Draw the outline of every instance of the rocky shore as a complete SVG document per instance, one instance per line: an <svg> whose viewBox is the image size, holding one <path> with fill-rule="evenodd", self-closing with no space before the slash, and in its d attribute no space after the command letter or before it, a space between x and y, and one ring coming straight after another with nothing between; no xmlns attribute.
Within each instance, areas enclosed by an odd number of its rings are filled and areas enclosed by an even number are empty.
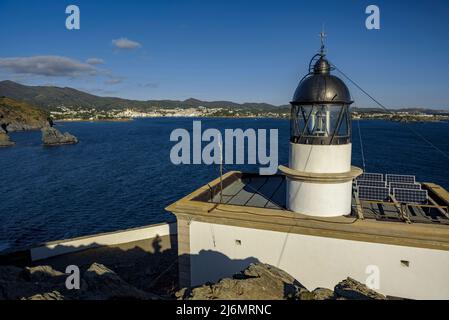
<svg viewBox="0 0 449 320"><path fill-rule="evenodd" d="M39 108L24 102L17 101L6 97L0 97L0 126L9 132L35 130L39 130L45 126L52 125L49 113Z"/></svg>
<svg viewBox="0 0 449 320"><path fill-rule="evenodd" d="M14 146L15 144L14 142L10 140L10 138L7 133L8 132L4 131L0 126L0 147L7 147Z"/></svg>
<svg viewBox="0 0 449 320"><path fill-rule="evenodd" d="M24 102L17 101L6 97L0 97L0 147L4 147L13 146L15 143L11 141L7 132L35 130L41 130L42 134L42 141L45 146L54 146L68 144L76 144L78 141L76 137L68 133L61 133L60 131L53 127L53 122L47 112L39 108Z"/></svg>
<svg viewBox="0 0 449 320"><path fill-rule="evenodd" d="M102 264L94 263L80 275L80 289L70 290L65 285L68 275L56 270L49 266L41 266L21 268L12 266L0 266L0 300L95 300L128 299L149 300L170 298L137 288L126 281L110 268ZM194 288L184 288L178 291L171 299L188 300L324 300L384 300L387 298L353 279L348 278L337 284L334 289L318 288L312 291L307 290L300 282L285 272L271 265L258 263L251 265L241 272L230 278L223 279L214 284L208 284ZM148 281L153 281L149 277Z"/></svg>

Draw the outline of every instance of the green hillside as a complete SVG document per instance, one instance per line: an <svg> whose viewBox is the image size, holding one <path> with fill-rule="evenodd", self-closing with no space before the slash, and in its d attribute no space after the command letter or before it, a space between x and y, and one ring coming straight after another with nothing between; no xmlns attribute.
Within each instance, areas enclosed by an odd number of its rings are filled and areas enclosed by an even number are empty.
<svg viewBox="0 0 449 320"><path fill-rule="evenodd" d="M39 129L48 124L49 114L48 112L25 102L21 102L4 96L0 96L0 126L8 131L34 130Z"/></svg>
<svg viewBox="0 0 449 320"><path fill-rule="evenodd" d="M71 88L64 88L49 86L28 86L19 84L12 81L0 81L0 96L6 96L20 101L24 101L43 108L47 110L54 110L59 107L64 106L68 107L91 108L98 110L125 109L130 108L142 111L148 111L157 110L163 108L167 109L174 108L189 108L202 106L208 108L218 108L241 109L247 111L277 112L281 109L289 109L286 106L280 107L264 103L246 103L242 104L226 101L214 101L210 102L193 99L188 99L184 101L170 100L151 100L145 101L131 100L112 97L100 97Z"/></svg>

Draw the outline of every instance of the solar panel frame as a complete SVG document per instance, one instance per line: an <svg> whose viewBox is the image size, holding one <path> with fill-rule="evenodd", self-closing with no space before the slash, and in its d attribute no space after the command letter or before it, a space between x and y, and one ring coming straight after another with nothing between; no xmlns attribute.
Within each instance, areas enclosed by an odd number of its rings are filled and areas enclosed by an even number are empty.
<svg viewBox="0 0 449 320"><path fill-rule="evenodd" d="M426 204L428 201L428 194L427 190L405 189L400 189L397 188L393 189L393 193L395 200L402 203L413 204Z"/></svg>
<svg viewBox="0 0 449 320"><path fill-rule="evenodd" d="M384 202L389 200L390 198L390 189L387 187L382 187L362 186L358 186L357 190L359 199L366 200L376 201L380 201Z"/></svg>
<svg viewBox="0 0 449 320"><path fill-rule="evenodd" d="M415 184L416 182L416 177L413 175L404 175L390 174L386 174L386 180L388 184L392 182L402 183L406 183Z"/></svg>
<svg viewBox="0 0 449 320"><path fill-rule="evenodd" d="M356 185L359 186L364 186L381 187L388 187L385 181L366 180L356 180Z"/></svg>
<svg viewBox="0 0 449 320"><path fill-rule="evenodd" d="M421 190L421 184L417 183L411 184L407 183L391 182L389 183L390 189L408 189Z"/></svg>
<svg viewBox="0 0 449 320"><path fill-rule="evenodd" d="M384 181L384 177L382 173L371 173L365 172L356 179L358 180L362 180L379 181Z"/></svg>

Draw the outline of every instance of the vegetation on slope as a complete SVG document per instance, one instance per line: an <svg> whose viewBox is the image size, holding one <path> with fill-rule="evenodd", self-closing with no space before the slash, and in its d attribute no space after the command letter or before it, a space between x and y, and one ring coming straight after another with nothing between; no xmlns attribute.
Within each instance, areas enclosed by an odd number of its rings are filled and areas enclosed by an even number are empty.
<svg viewBox="0 0 449 320"><path fill-rule="evenodd" d="M0 126L6 131L36 130L46 126L49 124L49 113L37 107L25 102L21 102L7 97L0 97Z"/></svg>

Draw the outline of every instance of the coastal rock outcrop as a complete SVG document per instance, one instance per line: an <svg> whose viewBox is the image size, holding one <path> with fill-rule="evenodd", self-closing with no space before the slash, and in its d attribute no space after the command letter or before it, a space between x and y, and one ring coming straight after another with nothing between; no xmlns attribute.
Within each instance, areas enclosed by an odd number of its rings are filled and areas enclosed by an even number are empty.
<svg viewBox="0 0 449 320"><path fill-rule="evenodd" d="M221 280L215 284L207 284L190 290L185 288L177 293L177 299L194 300L213 300L217 299L224 300L272 300L295 299L299 296L302 291L308 291L299 282L286 272L268 264L256 263L258 264L252 264L246 269L232 278L226 278Z"/></svg>
<svg viewBox="0 0 449 320"><path fill-rule="evenodd" d="M52 125L49 113L42 109L22 101L19 101L5 97L0 97L0 125L5 131L10 132L18 131L37 130L49 125Z"/></svg>
<svg viewBox="0 0 449 320"><path fill-rule="evenodd" d="M74 144L78 143L78 139L74 136L67 132L63 133L60 132L60 131L53 127L48 126L41 129L42 135L42 141L44 145L49 146L54 146L68 144Z"/></svg>
<svg viewBox="0 0 449 320"><path fill-rule="evenodd" d="M142 300L150 300L160 298L155 295L142 291L132 286L123 280L113 271L101 264L93 263L83 275L83 279L85 282L85 287L81 289L82 291L81 299L92 300L105 300L121 298L128 298Z"/></svg>
<svg viewBox="0 0 449 320"><path fill-rule="evenodd" d="M24 298L21 300L64 300L65 298L60 292L56 291L51 291L53 292L49 292L40 294L36 294L30 297Z"/></svg>
<svg viewBox="0 0 449 320"><path fill-rule="evenodd" d="M13 146L16 144L12 141L11 141L7 133L0 127L0 147L6 147Z"/></svg>
<svg viewBox="0 0 449 320"><path fill-rule="evenodd" d="M210 283L194 288L184 288L176 293L176 298L180 300L317 300L383 300L387 298L350 277L335 285L334 291L324 288L318 288L309 292L300 282L284 271L268 264L256 263L249 266L244 270L230 278L223 279L214 284ZM68 290L65 284L68 275L56 270L49 266L39 266L22 268L11 266L0 266L0 300L96 300L129 299L148 300L161 299L161 297L148 291L137 288L126 281L111 269L99 263L92 263L80 276L80 290Z"/></svg>
<svg viewBox="0 0 449 320"><path fill-rule="evenodd" d="M185 288L175 293L178 300L213 300L217 299L222 300L281 300L285 299L304 300L341 300L362 299L366 300L371 299L386 299L386 297L370 289L356 280L349 278L346 279L336 285L334 291L324 288L318 288L312 291L308 291L300 282L287 273L273 266L261 263L252 264L246 269L230 278L222 279L214 284L207 284L194 288Z"/></svg>
<svg viewBox="0 0 449 320"><path fill-rule="evenodd" d="M0 300L106 300L123 298L143 300L160 299L157 295L139 290L125 281L112 270L101 264L93 263L80 277L80 290L67 290L65 283L68 275L56 270L49 266L42 266L22 268L11 266L0 266Z"/></svg>
<svg viewBox="0 0 449 320"><path fill-rule="evenodd" d="M305 290L299 293L298 300L334 300L338 298L335 295L334 291L331 290L326 288L317 288L311 292Z"/></svg>
<svg viewBox="0 0 449 320"><path fill-rule="evenodd" d="M384 300L387 298L357 281L349 277L335 286L334 290L336 295L343 298L353 300Z"/></svg>

